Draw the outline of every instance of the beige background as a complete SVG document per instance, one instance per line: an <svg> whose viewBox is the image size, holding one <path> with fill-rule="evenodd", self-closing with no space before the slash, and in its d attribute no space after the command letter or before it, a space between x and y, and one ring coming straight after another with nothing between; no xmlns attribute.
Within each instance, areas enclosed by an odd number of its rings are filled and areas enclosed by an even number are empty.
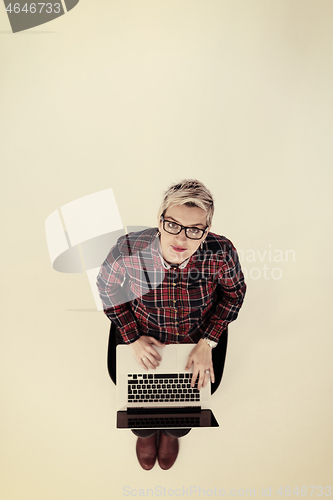
<svg viewBox="0 0 333 500"><path fill-rule="evenodd" d="M1 112L0 130L2 179L1 188L2 280L1 303L1 497L5 500L82 500L124 498L123 492L156 487L207 489L242 490L253 488L258 497L269 486L274 499L279 486L332 486L332 328L331 324L332 234L332 204L333 4L331 0L169 0L81 1L73 11L50 23L13 36L3 6L0 20ZM109 321L95 307L86 276L56 273L51 267L43 228L47 216L65 203L112 186L125 225L154 225L162 193L171 183L187 177L201 179L214 194L217 204L213 230L230 238L244 255L242 263L247 272L248 293L238 320L232 325L225 374L221 387L211 403L220 424L219 430L195 431L181 441L180 457L171 471L141 471L134 454L135 438L130 432L115 430L115 391L105 368Z"/></svg>

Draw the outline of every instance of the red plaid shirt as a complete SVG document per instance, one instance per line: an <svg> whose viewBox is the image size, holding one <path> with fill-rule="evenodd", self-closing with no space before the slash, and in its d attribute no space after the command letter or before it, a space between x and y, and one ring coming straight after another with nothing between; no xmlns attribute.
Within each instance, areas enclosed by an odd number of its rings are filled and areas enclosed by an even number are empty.
<svg viewBox="0 0 333 500"><path fill-rule="evenodd" d="M236 251L229 239L209 232L202 246L180 267L172 268L162 259L157 228L151 228L143 231L136 232L120 237L108 255L101 268L97 280L97 284L106 315L117 327L126 343L132 343L142 335L151 335L163 343L196 343L203 337L217 342L220 335L230 322L236 319L244 298L246 287Z"/></svg>

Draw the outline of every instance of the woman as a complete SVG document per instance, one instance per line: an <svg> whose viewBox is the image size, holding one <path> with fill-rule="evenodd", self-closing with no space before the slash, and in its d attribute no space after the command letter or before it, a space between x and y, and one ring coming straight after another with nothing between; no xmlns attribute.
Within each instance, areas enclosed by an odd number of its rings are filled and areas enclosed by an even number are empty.
<svg viewBox="0 0 333 500"><path fill-rule="evenodd" d="M97 282L105 313L111 321L111 329L109 351L109 369L111 377L115 382L115 345L119 343L129 344L136 359L143 369L148 370L158 367L161 357L154 347L172 343L196 343L189 356L186 369L193 368L192 385L200 389L211 379L213 393L219 384L222 376L227 338L227 325L236 319L244 298L246 287L235 248L228 239L210 232L214 208L212 195L202 183L196 180L185 180L170 187L166 192L158 214L158 228L152 228L122 236L111 250L100 271ZM169 469L175 461L179 450L178 438L188 433L190 429L132 431L138 436L136 450L140 465L146 470L151 470L157 458L162 469ZM156 439L159 434L159 445Z"/></svg>

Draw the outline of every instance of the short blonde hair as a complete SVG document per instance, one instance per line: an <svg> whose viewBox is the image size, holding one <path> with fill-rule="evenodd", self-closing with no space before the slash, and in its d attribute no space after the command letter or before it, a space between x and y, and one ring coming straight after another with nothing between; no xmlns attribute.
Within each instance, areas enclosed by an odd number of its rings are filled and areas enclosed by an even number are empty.
<svg viewBox="0 0 333 500"><path fill-rule="evenodd" d="M167 209L175 205L185 205L191 207L198 207L207 212L207 225L211 227L214 210L214 203L213 198L209 190L199 181L195 179L186 179L173 185L164 193L164 197L158 213L158 219L160 220L161 216L164 215Z"/></svg>

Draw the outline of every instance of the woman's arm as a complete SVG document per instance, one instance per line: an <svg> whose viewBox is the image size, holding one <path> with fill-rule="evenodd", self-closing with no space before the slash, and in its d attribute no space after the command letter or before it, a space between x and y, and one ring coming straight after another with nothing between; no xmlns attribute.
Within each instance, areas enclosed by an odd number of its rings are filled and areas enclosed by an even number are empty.
<svg viewBox="0 0 333 500"><path fill-rule="evenodd" d="M214 311L207 322L204 326L204 331L202 337L218 342L219 338L221 334L229 324L237 318L240 309L243 303L246 291L246 286L236 250L230 243L229 251L225 255L218 268L215 278L217 282L216 290L217 296L216 306Z"/></svg>
<svg viewBox="0 0 333 500"><path fill-rule="evenodd" d="M108 317L117 327L123 338L126 344L134 342L140 338L139 327L129 303L129 298L127 297L122 285L126 277L126 267L124 262L124 258L119 248L119 239L117 244L113 247L102 265L97 278L97 285L100 297L102 301L104 312Z"/></svg>
<svg viewBox="0 0 333 500"><path fill-rule="evenodd" d="M153 337L142 335L139 339L132 343L130 345L137 360L142 367L147 370L150 368L156 369L157 366L159 366L159 362L162 359L159 353L154 349L153 345L156 345L162 347L166 344L163 344Z"/></svg>
<svg viewBox="0 0 333 500"><path fill-rule="evenodd" d="M191 352L186 365L185 370L189 370L193 363L193 374L191 382L191 386L194 387L196 379L199 375L199 378L197 388L200 389L205 386L210 377L213 384L215 380L212 359L212 349L204 339L201 339Z"/></svg>
<svg viewBox="0 0 333 500"><path fill-rule="evenodd" d="M223 258L221 258L215 278L217 282L216 290L217 296L216 305L214 311L201 327L202 333L202 337L195 348L191 352L185 369L190 369L193 363L193 368L192 387L199 375L198 388L204 387L210 374L212 383L215 381L212 360L212 347L203 339L206 339L218 342L220 336L230 322L236 319L243 302L246 290L246 286L236 250L230 241L228 251L224 253Z"/></svg>

